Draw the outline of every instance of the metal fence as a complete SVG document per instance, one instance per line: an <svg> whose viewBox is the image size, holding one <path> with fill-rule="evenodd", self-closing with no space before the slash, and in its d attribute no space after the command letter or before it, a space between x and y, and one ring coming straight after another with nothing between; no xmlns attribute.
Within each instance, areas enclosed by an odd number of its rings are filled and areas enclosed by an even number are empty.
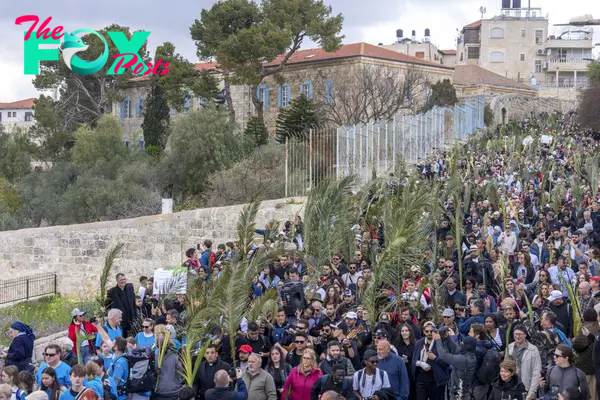
<svg viewBox="0 0 600 400"><path fill-rule="evenodd" d="M338 134L335 129L319 128L308 130L303 134L293 138L286 138L285 143L285 197L303 196L322 179L336 176L336 162L337 140Z"/></svg>
<svg viewBox="0 0 600 400"><path fill-rule="evenodd" d="M450 108L435 108L423 114L400 114L389 120L342 127L337 131L336 173L337 179L349 175L357 175L363 184L369 182L374 174L378 176L391 172L399 159L410 164L415 164L427 158L435 152L444 148L446 144L459 140L464 141L479 129L484 127L484 112L485 100L481 95L467 100Z"/></svg>
<svg viewBox="0 0 600 400"><path fill-rule="evenodd" d="M330 177L340 178L350 175L357 175L363 184L370 181L375 172L377 176L391 172L399 159L410 164L415 164L425 159L436 151L457 140L465 141L468 137L484 126L484 112L485 100L483 96L476 96L449 108L436 107L424 114L397 114L393 119L341 127L337 129L311 129L299 136L285 140L285 197L304 196L321 180Z"/></svg>
<svg viewBox="0 0 600 400"><path fill-rule="evenodd" d="M37 275L0 281L0 304L4 304L38 297L57 293L57 274L49 273Z"/></svg>

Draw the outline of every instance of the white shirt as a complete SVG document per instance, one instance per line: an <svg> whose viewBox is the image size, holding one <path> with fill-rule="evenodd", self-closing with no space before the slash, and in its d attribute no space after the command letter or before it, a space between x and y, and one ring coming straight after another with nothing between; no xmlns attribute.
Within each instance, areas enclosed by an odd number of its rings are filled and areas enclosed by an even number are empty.
<svg viewBox="0 0 600 400"><path fill-rule="evenodd" d="M380 369L377 367L374 376L370 376L366 374L366 370L363 369L354 373L353 378L353 390L359 392L363 398L368 398L372 396L375 392L383 388L391 388L388 375L386 371L383 371L383 380L382 382ZM359 374L360 371L362 371L361 381L358 380Z"/></svg>

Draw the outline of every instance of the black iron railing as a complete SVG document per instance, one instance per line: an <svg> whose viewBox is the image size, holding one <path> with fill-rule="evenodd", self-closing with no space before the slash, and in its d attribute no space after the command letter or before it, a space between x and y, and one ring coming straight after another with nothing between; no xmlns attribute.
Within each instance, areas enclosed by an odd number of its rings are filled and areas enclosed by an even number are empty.
<svg viewBox="0 0 600 400"><path fill-rule="evenodd" d="M57 276L53 273L46 273L37 275L11 279L7 280L0 280L0 304L4 304L38 297L46 295L56 294L57 290Z"/></svg>

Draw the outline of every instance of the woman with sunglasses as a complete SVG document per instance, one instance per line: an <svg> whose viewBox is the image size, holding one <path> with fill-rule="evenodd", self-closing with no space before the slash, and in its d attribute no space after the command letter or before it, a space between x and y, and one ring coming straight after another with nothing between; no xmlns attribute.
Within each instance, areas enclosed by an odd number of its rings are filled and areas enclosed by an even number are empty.
<svg viewBox="0 0 600 400"><path fill-rule="evenodd" d="M147 318L142 321L142 332L139 332L135 337L136 342L138 348L145 349L151 349L155 343L155 339L153 330L155 325L154 320Z"/></svg>
<svg viewBox="0 0 600 400"><path fill-rule="evenodd" d="M298 366L293 368L285 382L280 399L283 400L310 400L311 396L311 389L317 381L319 377L323 375L322 371L318 368L315 351L311 349L305 349L302 355L301 363Z"/></svg>
<svg viewBox="0 0 600 400"><path fill-rule="evenodd" d="M540 378L540 388L543 393L563 393L567 391L571 391L580 394L583 400L589 399L589 389L587 383L585 374L580 370L573 366L574 354L570 346L565 344L559 344L554 351L554 357L555 365L548 368L545 377Z"/></svg>

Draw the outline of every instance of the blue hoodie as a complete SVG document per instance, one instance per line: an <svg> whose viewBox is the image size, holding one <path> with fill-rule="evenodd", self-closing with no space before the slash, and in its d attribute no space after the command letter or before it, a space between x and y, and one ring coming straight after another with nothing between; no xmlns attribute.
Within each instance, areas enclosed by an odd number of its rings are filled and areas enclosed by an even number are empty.
<svg viewBox="0 0 600 400"><path fill-rule="evenodd" d="M394 353L391 352L385 359L379 359L377 367L378 368L387 372L391 388L399 400L408 400L410 384L405 364L401 357Z"/></svg>
<svg viewBox="0 0 600 400"><path fill-rule="evenodd" d="M458 325L459 333L465 336L469 335L470 328L472 324L484 324L485 318L487 316L482 313L480 313L480 314L472 316L467 319L463 321L459 321L459 327Z"/></svg>

